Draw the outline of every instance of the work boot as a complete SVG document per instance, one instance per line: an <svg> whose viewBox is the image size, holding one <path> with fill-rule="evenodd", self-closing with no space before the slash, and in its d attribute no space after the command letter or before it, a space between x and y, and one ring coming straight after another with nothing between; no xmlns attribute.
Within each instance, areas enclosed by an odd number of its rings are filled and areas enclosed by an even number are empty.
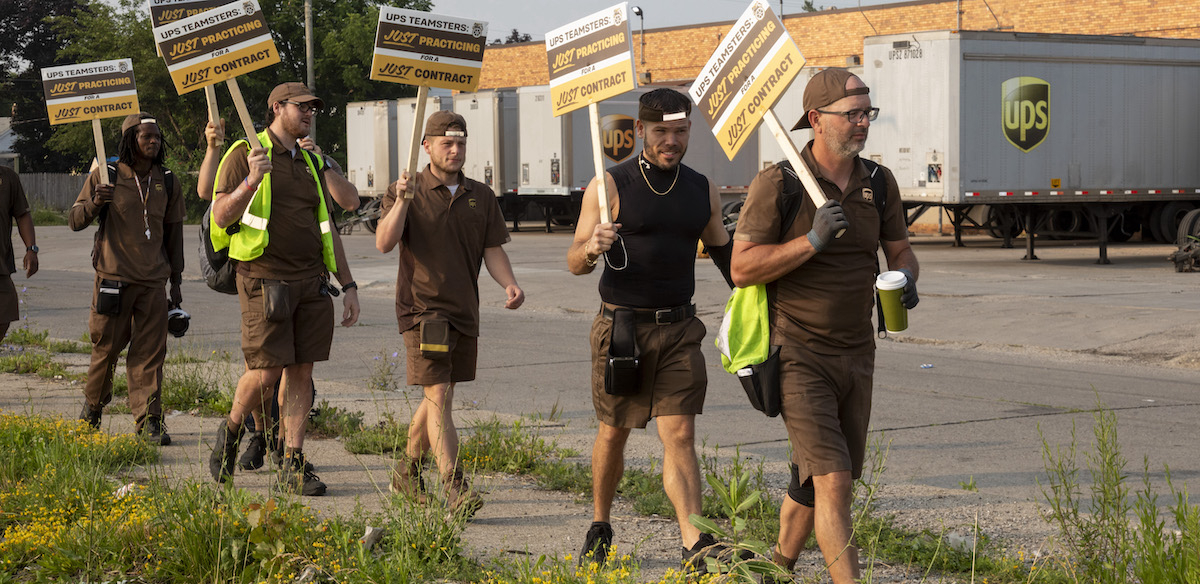
<svg viewBox="0 0 1200 584"><path fill-rule="evenodd" d="M137 434L151 443L161 446L166 446L171 444L171 439L168 433L164 422L160 416L148 416L137 426Z"/></svg>
<svg viewBox="0 0 1200 584"><path fill-rule="evenodd" d="M740 560L750 560L754 554L748 550L737 550L737 558L734 558L734 548L724 543L718 542L711 534L701 533L699 539L691 549L681 547L682 555L682 563L685 570L703 571L706 567L705 557L710 557L725 563L733 563Z"/></svg>
<svg viewBox="0 0 1200 584"><path fill-rule="evenodd" d="M772 562L787 571L787 575L768 573L763 573L761 580L762 584L785 584L795 582L791 575L797 562L797 558L789 558L780 553L778 546L774 546L772 552Z"/></svg>
<svg viewBox="0 0 1200 584"><path fill-rule="evenodd" d="M228 419L221 421L216 434L216 441L209 459L209 470L216 482L223 483L232 478L237 460L237 455L241 434L241 427L233 431L228 430Z"/></svg>
<svg viewBox="0 0 1200 584"><path fill-rule="evenodd" d="M578 563L581 567L588 562L603 565L606 561L612 545L613 530L610 524L606 522L593 522L587 532L584 545L579 556Z"/></svg>
<svg viewBox="0 0 1200 584"><path fill-rule="evenodd" d="M85 421L94 429L98 430L100 428L102 415L102 410L92 410L89 405L85 402L79 417L80 420Z"/></svg>
<svg viewBox="0 0 1200 584"><path fill-rule="evenodd" d="M279 439L274 442L276 447L272 449L270 454L272 463L277 470L282 468L284 463L284 439ZM305 461L305 470L312 473L315 469L314 465L310 462Z"/></svg>
<svg viewBox="0 0 1200 584"><path fill-rule="evenodd" d="M276 492L296 494L307 496L321 496L325 494L327 487L309 468L301 451L289 449L285 455L283 467L279 471L275 488Z"/></svg>
<svg viewBox="0 0 1200 584"><path fill-rule="evenodd" d="M403 454L402 458L394 459L389 487L390 492L402 494L414 500L420 504L426 503L428 498L421 474L423 458L412 458Z"/></svg>
<svg viewBox="0 0 1200 584"><path fill-rule="evenodd" d="M456 467L448 478L444 476L442 480L447 506L456 513L462 511L467 519L473 516L483 504L483 498L474 491L460 469Z"/></svg>
<svg viewBox="0 0 1200 584"><path fill-rule="evenodd" d="M267 443L264 433L260 431L250 431L247 447L244 451L238 462L238 466L241 470L250 471L260 469L264 464L264 459L267 448Z"/></svg>

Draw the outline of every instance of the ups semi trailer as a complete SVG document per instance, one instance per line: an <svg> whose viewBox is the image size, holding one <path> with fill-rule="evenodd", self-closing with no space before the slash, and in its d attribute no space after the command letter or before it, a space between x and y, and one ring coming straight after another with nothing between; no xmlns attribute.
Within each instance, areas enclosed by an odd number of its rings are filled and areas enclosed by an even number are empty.
<svg viewBox="0 0 1200 584"><path fill-rule="evenodd" d="M546 230L550 231L552 224L569 225L577 219L584 190L595 175L590 119L586 108L558 117L552 115L549 86L532 86L517 89L519 108L519 162L517 192L520 202L540 208L546 222ZM717 187L725 204L742 199L750 181L758 170L758 141L749 141L732 161L727 158L702 115L694 109L690 119L692 123L688 147L683 163L710 178ZM655 87L642 87L600 103L601 151L606 169L639 154L643 148L635 129L639 96ZM671 87L685 95L687 87Z"/></svg>
<svg viewBox="0 0 1200 584"><path fill-rule="evenodd" d="M897 178L910 221L927 209L943 207L952 221L957 246L964 228L986 228L1005 238L1006 247L1023 230L1026 234L1026 259L1036 259L1034 244L1039 237L1087 237L1099 240L1100 263L1107 263L1107 242L1127 240L1140 230L1142 238L1172 243L1194 231L1200 212L1188 216L1200 200L1200 41L1152 38L965 31L934 31L869 37L864 41L863 72L874 106L881 108L862 154L890 168Z"/></svg>

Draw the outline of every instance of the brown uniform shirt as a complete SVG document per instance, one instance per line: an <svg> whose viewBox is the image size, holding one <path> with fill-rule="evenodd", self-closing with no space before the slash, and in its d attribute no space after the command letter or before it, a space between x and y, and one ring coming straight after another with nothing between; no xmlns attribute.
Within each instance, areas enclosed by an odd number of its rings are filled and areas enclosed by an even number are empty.
<svg viewBox="0 0 1200 584"><path fill-rule="evenodd" d="M410 203L400 249L397 292L397 315L400 332L408 330L434 314L442 315L462 334L474 337L479 335L479 301L478 278L485 248L501 246L510 240L505 222L494 193L490 188L459 173L459 185L455 196L433 175L428 165L416 178L414 198ZM381 205L385 216L395 204L397 193L390 186Z"/></svg>
<svg viewBox="0 0 1200 584"><path fill-rule="evenodd" d="M292 281L318 276L327 272L323 259L320 227L317 218L318 203L316 182L297 144L285 145L268 129L271 140L271 201L267 227L268 243L261 256L253 260L239 262L238 271L247 277ZM239 145L224 162L216 183L216 192L228 194L235 190L249 174L247 158L249 150ZM332 215L332 206L323 177L319 171L321 189L326 195L326 207ZM320 170L320 162L314 158L314 165Z"/></svg>
<svg viewBox="0 0 1200 584"><path fill-rule="evenodd" d="M17 173L8 167L0 166L0 225L6 226L4 235L0 238L0 267L4 274L13 274L16 270L14 252L12 244L12 220L29 212L29 206Z"/></svg>
<svg viewBox="0 0 1200 584"><path fill-rule="evenodd" d="M162 286L173 273L181 273L183 268L182 247L173 252L179 257L169 257L163 238L172 238L177 246L181 241L185 211L179 179L174 180L173 193L166 193L163 168L152 165L148 180L140 180L141 188L148 193L143 201L133 169L123 163L118 163L112 201L102 207L95 206L92 199L95 189L101 182L101 173L107 172L107 166L97 167L89 176L68 215L69 226L74 230L83 230L104 211L104 216L97 231L93 253L93 264L97 274L104 278L149 286Z"/></svg>
<svg viewBox="0 0 1200 584"><path fill-rule="evenodd" d="M824 250L773 283L775 304L772 328L774 344L804 346L819 354L841 355L868 352L875 348L870 312L874 301L873 283L880 240L897 241L907 238L907 229L897 183L889 170L881 166L878 171L886 173L887 192L870 195L887 197L882 221L872 200L864 196L872 189L866 166L858 161L844 193L820 174L812 156L811 141L801 153L828 199L840 201L850 226L842 238L833 240ZM811 228L817 208L807 196L788 233L780 236L781 221L778 200L783 187L782 171L777 164L760 172L753 180L739 218L735 239L761 244L775 244L804 236Z"/></svg>

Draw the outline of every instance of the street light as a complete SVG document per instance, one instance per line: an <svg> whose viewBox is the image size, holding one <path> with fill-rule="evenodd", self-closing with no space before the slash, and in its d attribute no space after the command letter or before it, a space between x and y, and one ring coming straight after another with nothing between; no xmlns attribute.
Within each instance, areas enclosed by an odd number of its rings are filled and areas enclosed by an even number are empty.
<svg viewBox="0 0 1200 584"><path fill-rule="evenodd" d="M639 17L640 21L641 56L641 64L646 64L645 53L644 23L644 16L642 8L639 6L633 6L631 10L633 14Z"/></svg>

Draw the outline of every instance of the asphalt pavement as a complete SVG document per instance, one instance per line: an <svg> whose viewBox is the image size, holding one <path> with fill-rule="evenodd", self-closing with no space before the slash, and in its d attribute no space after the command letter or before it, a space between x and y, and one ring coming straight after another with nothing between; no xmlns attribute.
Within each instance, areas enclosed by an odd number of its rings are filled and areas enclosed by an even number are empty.
<svg viewBox="0 0 1200 584"><path fill-rule="evenodd" d="M1042 440L1065 446L1074 424L1081 444L1091 441L1092 410L1099 402L1117 411L1121 444L1132 471L1140 471L1145 456L1158 485L1167 464L1175 481L1197 487L1200 459L1195 454L1200 398L1200 313L1196 295L1200 274L1177 274L1165 259L1171 246L1137 243L1112 246L1112 265L1097 265L1094 244L1062 242L1039 243L1039 262L1022 261L1023 249L1001 249L997 239L969 236L966 248L951 248L949 237L919 236L912 241L921 266L921 304L909 314L910 330L878 343L872 428L891 442L885 481L953 488L972 479L980 492L1020 500L1036 500L1042 469ZM456 390L457 409L506 417L539 415L554 422L563 443L588 452L594 427L588 382L588 329L598 306L597 275L571 276L563 260L572 235L565 229L554 233L520 232L505 246L528 300L519 310L505 310L503 289L481 273L482 319L478 379ZM331 361L317 365L314 372L322 398L368 412L368 421L384 410L408 408L408 393L370 391L367 381L393 362L403 388L403 349L394 314L396 256L377 253L372 234L358 230L344 239L364 310L357 326L336 330ZM696 304L710 334L705 344L709 390L704 414L697 421L697 438L705 447L765 457L777 479L784 480L787 445L782 423L751 410L736 380L722 370L712 341L728 291L709 260L697 260ZM78 340L85 333L93 276L89 255L94 227L76 234L65 227L38 227L41 270L31 281L14 274L30 326L55 338ZM194 317L186 338L169 342L199 353L225 351L238 356L239 318L236 298L207 290L191 253L183 287L184 306ZM633 433L629 465L649 465L661 455L653 425L645 432ZM198 243L196 226L187 227L185 240Z"/></svg>

